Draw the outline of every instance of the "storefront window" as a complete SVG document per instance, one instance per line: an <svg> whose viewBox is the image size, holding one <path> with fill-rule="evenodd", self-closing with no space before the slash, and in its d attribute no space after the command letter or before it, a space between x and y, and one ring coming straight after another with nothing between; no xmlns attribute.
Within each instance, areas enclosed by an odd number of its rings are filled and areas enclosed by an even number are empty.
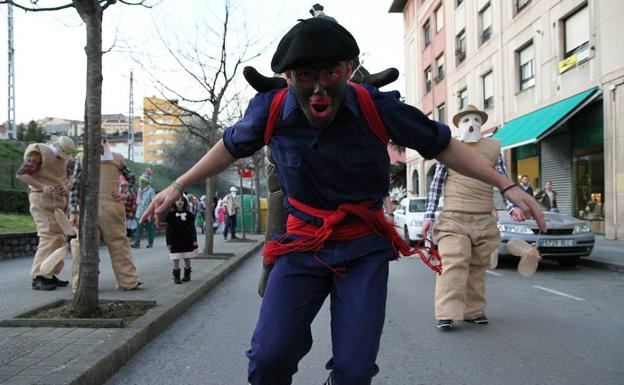
<svg viewBox="0 0 624 385"><path fill-rule="evenodd" d="M605 198L604 193L604 146L602 112L602 103L599 102L589 106L574 119L572 126L573 142L573 166L575 209L574 215L581 219L587 220L593 232L604 234L604 214L603 203Z"/></svg>

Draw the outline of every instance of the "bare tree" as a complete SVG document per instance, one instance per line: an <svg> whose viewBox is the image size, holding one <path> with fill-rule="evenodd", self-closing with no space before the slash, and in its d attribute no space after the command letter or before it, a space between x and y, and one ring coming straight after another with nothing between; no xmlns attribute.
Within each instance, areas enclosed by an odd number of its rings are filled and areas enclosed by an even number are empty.
<svg viewBox="0 0 624 385"><path fill-rule="evenodd" d="M182 126L190 134L201 140L209 150L221 137L223 129L242 117L242 98L233 85L244 64L261 55L266 49L268 44L256 49L260 44L247 35L244 41L233 41L233 30L232 13L234 6L232 0L223 0L223 11L220 20L203 20L203 32L195 31L195 36L202 36L200 41L166 35L162 26L158 30L159 39L175 65L176 69L184 74L194 87L180 89L179 82L174 85L166 83L153 74L156 70L148 68L147 63L153 62L147 57L134 59L148 72L165 97L179 100L178 107L183 111ZM212 231L206 231L206 238L204 252L206 256L214 255ZM214 180L210 178L206 182L206 195L211 203L214 195ZM212 224L211 205L206 204L206 225L209 230ZM186 108L182 106L193 106L193 108ZM197 111L206 110L205 114Z"/></svg>
<svg viewBox="0 0 624 385"><path fill-rule="evenodd" d="M74 300L74 310L80 317L92 314L99 304L98 290L99 272L99 244L96 237L98 223L87 218L98 218L98 198L100 170L101 112L102 84L102 25L104 11L110 6L119 3L130 5L138 5L150 8L145 0L130 1L126 0L72 0L62 4L45 7L39 6L39 0L20 1L12 0L0 0L0 4L9 4L26 11L39 12L74 8L86 26L86 44L85 51L87 59L86 93L85 104L84 153L80 191L80 218L79 223L81 261L79 273L80 277Z"/></svg>

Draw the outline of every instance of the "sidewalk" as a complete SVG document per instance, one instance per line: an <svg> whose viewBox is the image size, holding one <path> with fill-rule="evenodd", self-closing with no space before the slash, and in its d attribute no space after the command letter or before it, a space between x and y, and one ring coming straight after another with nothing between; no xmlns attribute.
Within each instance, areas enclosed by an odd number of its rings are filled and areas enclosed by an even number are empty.
<svg viewBox="0 0 624 385"><path fill-rule="evenodd" d="M596 242L591 255L580 259L578 264L620 272L624 272L624 240L605 240L603 236L596 236Z"/></svg>
<svg viewBox="0 0 624 385"><path fill-rule="evenodd" d="M157 300L157 307L124 328L115 329L30 327L0 327L0 385L37 384L55 385L68 384L100 385L146 344L169 326L191 306L248 257L252 255L262 247L263 235L247 234L247 239L255 242L238 242L224 241L221 235L214 236L214 253L234 253L229 259L196 259L192 261L192 282L175 285L171 278L171 266L163 237L156 238L154 248L131 249L144 290L128 291L117 291L106 247L100 248L100 299L143 300ZM0 319L7 319L58 299L72 299L72 291L68 288L60 288L48 292L32 290L29 274L32 258L0 260ZM68 281L71 262L68 255L60 278ZM200 246L204 239L199 233Z"/></svg>

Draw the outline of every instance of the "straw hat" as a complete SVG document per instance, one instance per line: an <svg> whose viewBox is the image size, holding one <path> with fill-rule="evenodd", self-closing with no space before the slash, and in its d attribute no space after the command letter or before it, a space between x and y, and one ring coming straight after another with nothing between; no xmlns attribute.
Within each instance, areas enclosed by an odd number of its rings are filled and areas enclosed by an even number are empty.
<svg viewBox="0 0 624 385"><path fill-rule="evenodd" d="M70 138L66 136L53 136L52 139L51 145L58 150L58 155L64 159L68 160L73 157L73 153L75 146L74 141Z"/></svg>
<svg viewBox="0 0 624 385"><path fill-rule="evenodd" d="M468 105L464 110L454 115L452 119L453 123L456 127L459 125L459 122L464 115L471 114L477 114L481 117L482 121L482 125L483 124L487 121L488 117L487 113L478 109L478 108L473 105Z"/></svg>
<svg viewBox="0 0 624 385"><path fill-rule="evenodd" d="M230 192L238 192L238 188L234 186L230 187Z"/></svg>

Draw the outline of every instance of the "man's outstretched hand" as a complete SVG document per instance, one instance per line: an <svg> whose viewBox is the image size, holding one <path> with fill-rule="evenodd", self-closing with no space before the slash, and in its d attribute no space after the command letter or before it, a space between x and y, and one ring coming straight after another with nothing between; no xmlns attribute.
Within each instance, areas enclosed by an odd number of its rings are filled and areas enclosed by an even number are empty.
<svg viewBox="0 0 624 385"><path fill-rule="evenodd" d="M546 232L546 223L542 212L536 199L522 190L518 185L505 191L505 197L521 210L525 218L533 218L537 223L542 232Z"/></svg>
<svg viewBox="0 0 624 385"><path fill-rule="evenodd" d="M152 201L146 210L143 214L140 219L140 223L144 223L145 221L149 221L155 217L156 221L156 227L159 228L160 226L160 215L166 211L168 207L169 207L181 196L181 192L172 185L155 195Z"/></svg>

